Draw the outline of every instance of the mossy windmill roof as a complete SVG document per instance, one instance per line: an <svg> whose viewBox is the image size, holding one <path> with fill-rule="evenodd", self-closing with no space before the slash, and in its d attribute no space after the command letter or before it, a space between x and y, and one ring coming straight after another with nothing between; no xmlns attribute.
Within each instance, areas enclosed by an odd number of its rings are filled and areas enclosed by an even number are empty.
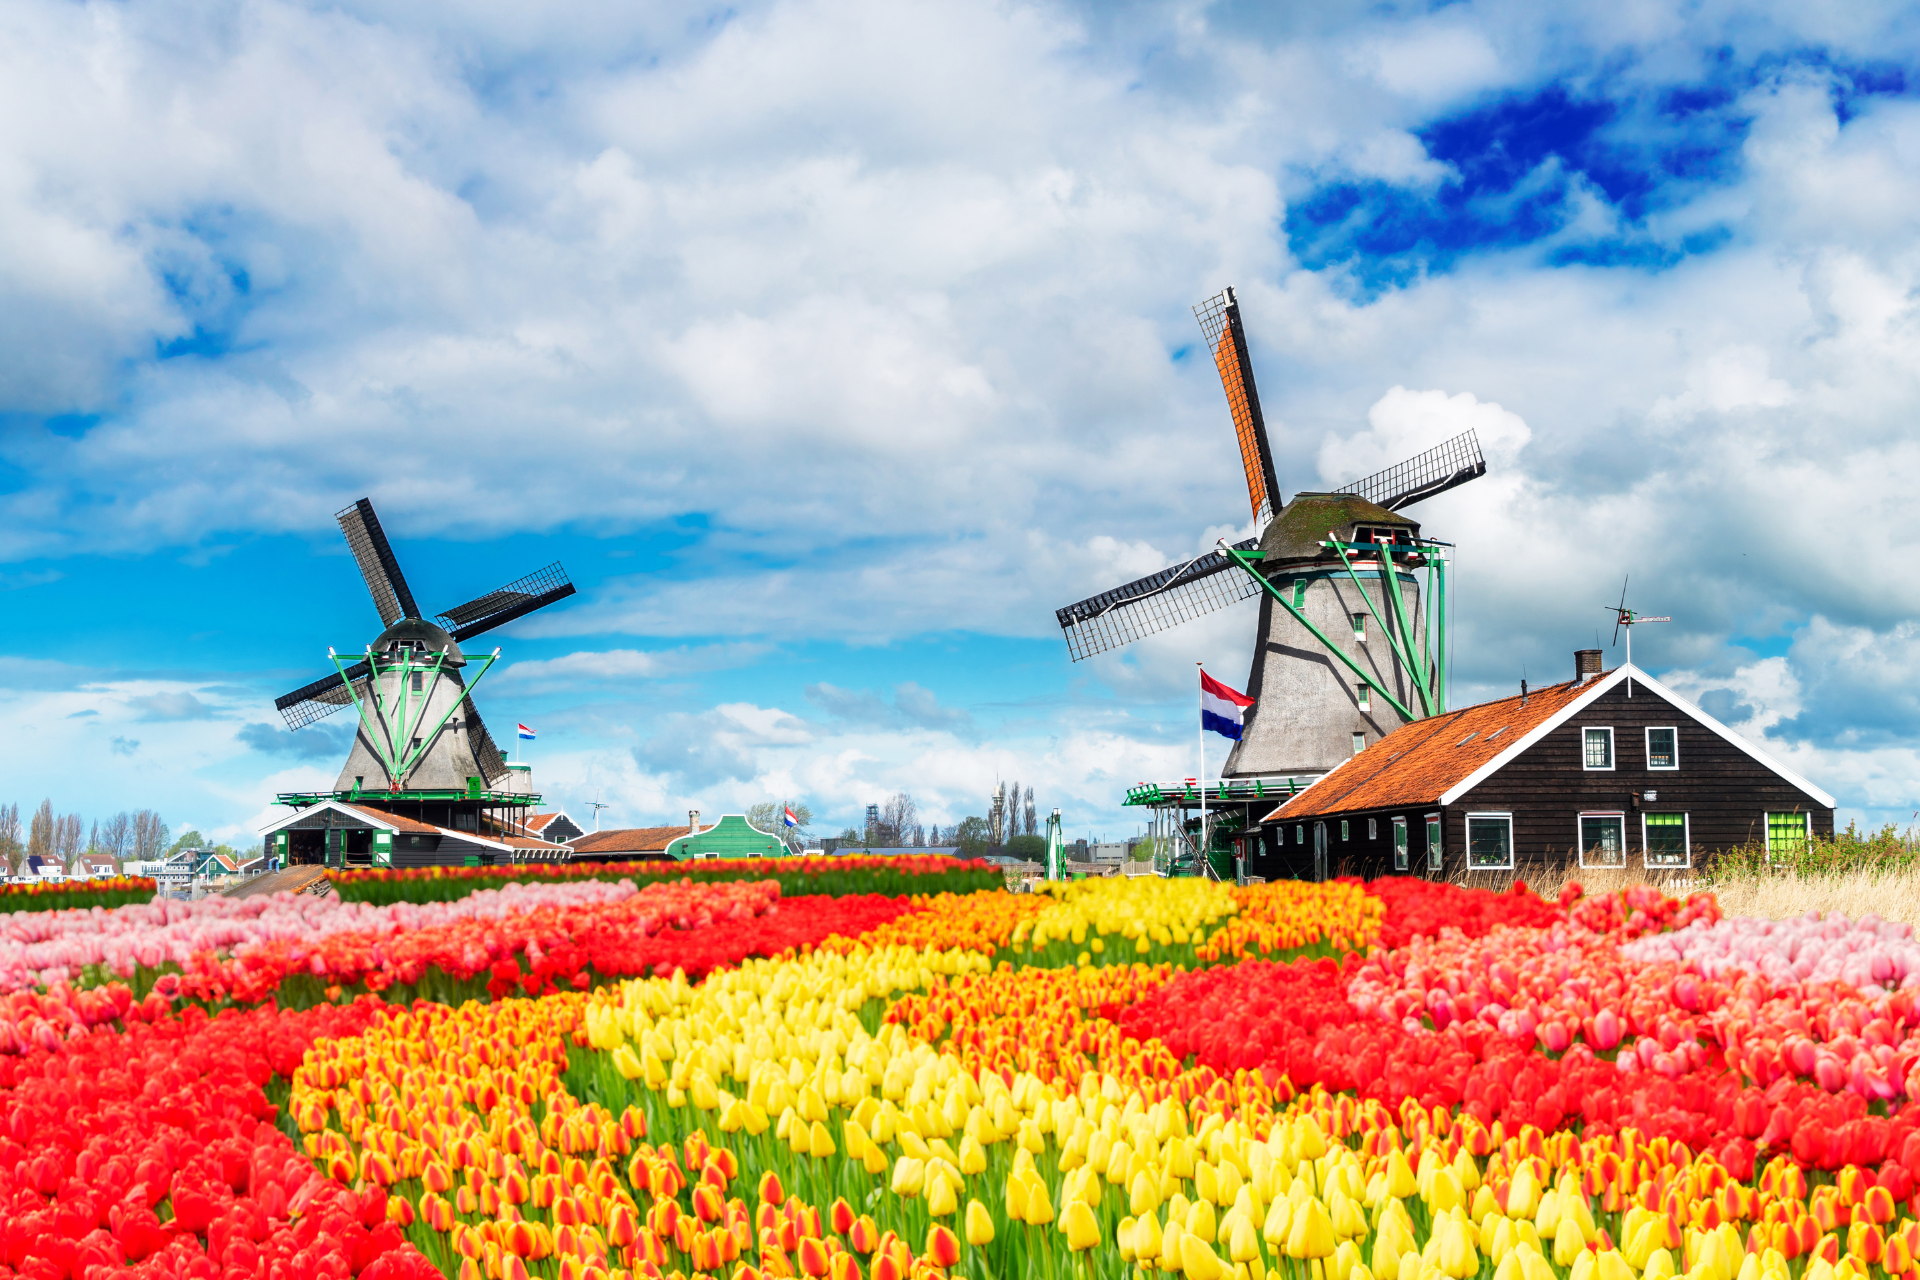
<svg viewBox="0 0 1920 1280"><path fill-rule="evenodd" d="M1320 544L1336 531L1349 530L1356 524L1405 526L1417 535L1419 528L1418 522L1389 510L1359 495L1344 493L1321 493L1303 492L1296 495L1268 525L1262 536L1260 549L1265 552L1267 564L1331 556Z"/></svg>
<svg viewBox="0 0 1920 1280"><path fill-rule="evenodd" d="M712 827L674 840L665 848L668 855L681 860L700 857L739 858L788 856L789 851L778 837L753 827L743 815L725 815Z"/></svg>

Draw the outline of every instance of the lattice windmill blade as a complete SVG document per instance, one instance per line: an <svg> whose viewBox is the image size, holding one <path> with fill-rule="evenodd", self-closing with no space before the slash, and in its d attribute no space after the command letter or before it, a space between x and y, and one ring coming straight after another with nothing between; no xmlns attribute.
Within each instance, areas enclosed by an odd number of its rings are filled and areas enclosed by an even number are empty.
<svg viewBox="0 0 1920 1280"><path fill-rule="evenodd" d="M489 783L495 782L508 774L508 766L469 696L463 699L461 714L465 723L469 747L478 766Z"/></svg>
<svg viewBox="0 0 1920 1280"><path fill-rule="evenodd" d="M1422 453L1375 474L1340 487L1333 492L1357 494L1391 511L1396 511L1484 475L1487 468L1475 431L1469 430Z"/></svg>
<svg viewBox="0 0 1920 1280"><path fill-rule="evenodd" d="M276 699L274 704L290 730L297 730L326 717L353 703L353 696L338 672L324 677ZM369 664L363 660L345 669L345 676L364 697L371 672Z"/></svg>
<svg viewBox="0 0 1920 1280"><path fill-rule="evenodd" d="M1246 475L1256 530L1263 529L1281 503L1276 474L1234 289L1229 288L1193 308L1225 390Z"/></svg>
<svg viewBox="0 0 1920 1280"><path fill-rule="evenodd" d="M400 619L421 616L370 501L363 497L352 506L337 513L336 517L385 626L390 626Z"/></svg>
<svg viewBox="0 0 1920 1280"><path fill-rule="evenodd" d="M1262 590L1251 575L1241 572L1233 559L1219 549L1055 611L1074 661L1102 653L1256 595ZM1248 551L1259 545L1256 537L1233 545L1235 550Z"/></svg>
<svg viewBox="0 0 1920 1280"><path fill-rule="evenodd" d="M575 589L558 561L437 616L456 642L462 642L574 594Z"/></svg>

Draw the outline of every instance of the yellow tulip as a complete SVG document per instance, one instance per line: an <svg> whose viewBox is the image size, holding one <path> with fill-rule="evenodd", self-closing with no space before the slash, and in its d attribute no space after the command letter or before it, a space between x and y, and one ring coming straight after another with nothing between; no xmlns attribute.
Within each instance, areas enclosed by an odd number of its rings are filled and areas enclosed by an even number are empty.
<svg viewBox="0 0 1920 1280"><path fill-rule="evenodd" d="M1309 1199L1294 1212L1285 1250L1288 1256L1296 1259L1328 1257L1335 1251L1336 1243L1332 1222L1325 1208L1318 1199Z"/></svg>
<svg viewBox="0 0 1920 1280"><path fill-rule="evenodd" d="M1511 1179L1507 1200L1507 1214L1511 1219L1532 1218L1539 1208L1540 1188L1534 1176L1532 1159L1525 1159L1520 1162Z"/></svg>
<svg viewBox="0 0 1920 1280"><path fill-rule="evenodd" d="M1558 1280L1555 1274L1542 1253L1535 1247L1529 1245L1524 1248L1516 1248L1515 1252L1520 1255L1523 1280Z"/></svg>
<svg viewBox="0 0 1920 1280"><path fill-rule="evenodd" d="M694 1070L690 1081L689 1096L694 1107L703 1110L715 1110L719 1104L718 1088L704 1070Z"/></svg>
<svg viewBox="0 0 1920 1280"><path fill-rule="evenodd" d="M1553 1238L1553 1261L1560 1267L1570 1267L1585 1250L1585 1241L1576 1217L1570 1213L1561 1217Z"/></svg>
<svg viewBox="0 0 1920 1280"><path fill-rule="evenodd" d="M1449 1218L1439 1225L1438 1229L1441 1245L1436 1263L1442 1273L1457 1280L1476 1274L1480 1267L1480 1261L1466 1226L1456 1218Z"/></svg>
<svg viewBox="0 0 1920 1280"><path fill-rule="evenodd" d="M1157 1182L1144 1170L1135 1175L1129 1189L1129 1209L1134 1216L1150 1213L1160 1204L1159 1188Z"/></svg>
<svg viewBox="0 0 1920 1280"><path fill-rule="evenodd" d="M994 1240L995 1232L992 1216L985 1206L976 1199L971 1199L968 1203L965 1214L964 1223L965 1234L969 1244L977 1247L989 1244Z"/></svg>
<svg viewBox="0 0 1920 1280"><path fill-rule="evenodd" d="M1218 1203L1219 1195L1218 1170L1209 1162L1202 1160L1196 1166L1194 1177L1197 1198Z"/></svg>
<svg viewBox="0 0 1920 1280"><path fill-rule="evenodd" d="M1595 1268L1597 1280L1636 1280L1633 1272L1617 1250L1609 1249L1598 1254Z"/></svg>
<svg viewBox="0 0 1920 1280"><path fill-rule="evenodd" d="M1006 1212L1010 1222L1025 1221L1026 1205L1026 1181L1020 1177L1016 1168L1014 1176L1009 1177L1006 1183Z"/></svg>
<svg viewBox="0 0 1920 1280"><path fill-rule="evenodd" d="M1156 1213L1149 1211L1134 1218L1131 1239L1134 1256L1145 1264L1160 1257L1162 1245L1162 1235Z"/></svg>
<svg viewBox="0 0 1920 1280"><path fill-rule="evenodd" d="M1386 1171L1387 1179L1386 1193L1397 1199L1405 1199L1419 1190L1419 1184L1402 1151L1396 1148L1389 1153Z"/></svg>
<svg viewBox="0 0 1920 1280"><path fill-rule="evenodd" d="M629 1045L623 1044L612 1055L613 1063L623 1078L631 1080L641 1078L645 1072L640 1059Z"/></svg>
<svg viewBox="0 0 1920 1280"><path fill-rule="evenodd" d="M1222 1280L1223 1274L1230 1274L1209 1244L1191 1233L1182 1233L1180 1240L1180 1266L1188 1280Z"/></svg>
<svg viewBox="0 0 1920 1280"><path fill-rule="evenodd" d="M1583 1248L1569 1270L1568 1280L1595 1280L1595 1254Z"/></svg>
<svg viewBox="0 0 1920 1280"><path fill-rule="evenodd" d="M1647 1258L1643 1270L1644 1280L1670 1280L1677 1274L1672 1254L1665 1248L1653 1249Z"/></svg>
<svg viewBox="0 0 1920 1280"><path fill-rule="evenodd" d="M927 1189L927 1208L930 1215L937 1218L949 1215L957 1211L958 1203L953 1183L945 1177L938 1177L929 1179Z"/></svg>
<svg viewBox="0 0 1920 1280"><path fill-rule="evenodd" d="M1235 1263L1249 1263L1260 1257L1259 1238L1250 1219L1237 1213L1227 1242L1229 1259Z"/></svg>
<svg viewBox="0 0 1920 1280"><path fill-rule="evenodd" d="M1055 1216L1048 1189L1044 1182L1035 1178L1028 1182L1024 1219L1027 1223L1035 1225L1044 1225L1053 1221Z"/></svg>
<svg viewBox="0 0 1920 1280"><path fill-rule="evenodd" d="M1064 1206L1059 1221L1059 1230L1065 1235L1069 1249L1077 1253L1089 1249L1100 1242L1100 1228L1091 1208L1083 1200L1076 1200Z"/></svg>
<svg viewBox="0 0 1920 1280"><path fill-rule="evenodd" d="M1284 1198L1275 1200L1268 1212L1262 1230L1262 1238L1277 1249L1284 1248L1289 1236L1292 1207L1290 1201Z"/></svg>
<svg viewBox="0 0 1920 1280"><path fill-rule="evenodd" d="M987 1160L983 1146L970 1135L963 1137L959 1150L957 1165L963 1174L972 1175L983 1173L987 1167Z"/></svg>
<svg viewBox="0 0 1920 1280"><path fill-rule="evenodd" d="M920 1195L925 1183L925 1161L904 1154L895 1163L890 1187L894 1194L910 1198Z"/></svg>
<svg viewBox="0 0 1920 1280"><path fill-rule="evenodd" d="M1218 1225L1213 1203L1203 1199L1196 1199L1189 1208L1183 1224L1187 1232L1197 1234L1206 1241L1215 1241L1218 1236Z"/></svg>

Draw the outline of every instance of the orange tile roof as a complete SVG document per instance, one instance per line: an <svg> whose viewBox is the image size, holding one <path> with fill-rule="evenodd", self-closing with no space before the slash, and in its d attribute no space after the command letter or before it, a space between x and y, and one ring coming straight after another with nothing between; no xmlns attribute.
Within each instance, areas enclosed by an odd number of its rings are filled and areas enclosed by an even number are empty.
<svg viewBox="0 0 1920 1280"><path fill-rule="evenodd" d="M1404 725L1342 764L1267 815L1262 821L1281 821L1333 813L1433 804L1447 791L1590 690L1593 681L1572 681L1531 691L1524 700L1518 696L1492 701Z"/></svg>
<svg viewBox="0 0 1920 1280"><path fill-rule="evenodd" d="M392 813L385 810L362 805L342 802L343 807L354 810L402 832L422 834L432 833L437 835L446 829Z"/></svg>
<svg viewBox="0 0 1920 1280"><path fill-rule="evenodd" d="M523 824L526 830L537 833L542 831L556 818L563 815L558 811L527 814Z"/></svg>
<svg viewBox="0 0 1920 1280"><path fill-rule="evenodd" d="M690 834L691 827L677 826L612 830L588 834L573 841L570 846L574 852L587 854L639 852L662 852L673 839Z"/></svg>

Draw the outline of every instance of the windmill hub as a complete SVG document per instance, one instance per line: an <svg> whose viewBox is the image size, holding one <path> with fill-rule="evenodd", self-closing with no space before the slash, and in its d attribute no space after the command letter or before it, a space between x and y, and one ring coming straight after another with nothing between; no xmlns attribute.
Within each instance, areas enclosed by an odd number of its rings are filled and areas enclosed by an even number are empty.
<svg viewBox="0 0 1920 1280"><path fill-rule="evenodd" d="M420 618L403 618L389 626L373 643L371 649L376 655L389 656L407 652L418 654L437 654L442 656L443 665L457 667L466 665L466 659L458 644L448 632L431 622Z"/></svg>

